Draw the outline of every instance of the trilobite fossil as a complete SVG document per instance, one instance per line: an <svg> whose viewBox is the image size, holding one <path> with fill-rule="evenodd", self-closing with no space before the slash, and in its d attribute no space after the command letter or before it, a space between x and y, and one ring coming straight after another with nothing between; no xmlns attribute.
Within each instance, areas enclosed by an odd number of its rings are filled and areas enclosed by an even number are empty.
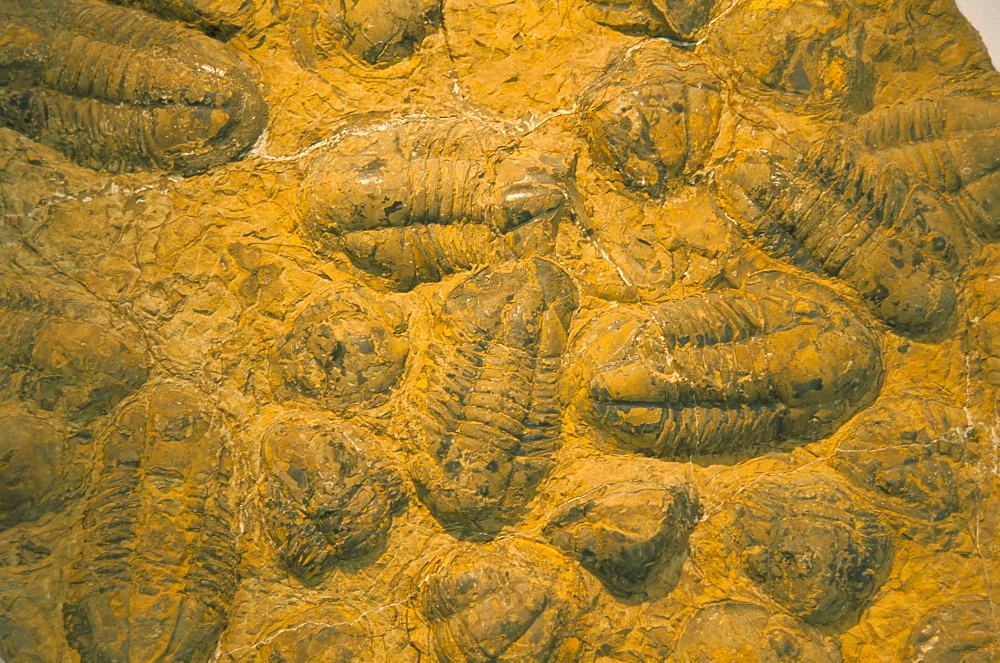
<svg viewBox="0 0 1000 663"><path fill-rule="evenodd" d="M83 661L209 661L227 621L237 582L236 534L229 491L231 464L220 413L206 403L205 398L186 385L167 383L152 388L150 392L121 411L104 442L89 495L79 555L70 570L63 612L67 640Z"/></svg>
<svg viewBox="0 0 1000 663"><path fill-rule="evenodd" d="M997 635L997 620L995 604L989 596L965 595L942 605L924 615L914 627L908 639L900 660L906 663L988 663L1000 659L1000 640Z"/></svg>
<svg viewBox="0 0 1000 663"><path fill-rule="evenodd" d="M428 358L406 411L412 447L410 470L419 497L447 529L462 537L489 538L516 517L545 473L560 432L561 414L554 391L570 323L579 303L575 286L563 270L547 260L537 258L483 270L465 280L450 293L442 308L437 337L429 345Z"/></svg>
<svg viewBox="0 0 1000 663"><path fill-rule="evenodd" d="M262 4L255 0L107 0L114 4L139 8L167 20L179 22L187 26L196 28L214 38L226 41L234 36L251 23L251 14Z"/></svg>
<svg viewBox="0 0 1000 663"><path fill-rule="evenodd" d="M622 2L616 2L612 0L590 0L587 13L597 23L631 34L636 33L650 36L692 41L706 24L716 4L716 0L626 0Z"/></svg>
<svg viewBox="0 0 1000 663"><path fill-rule="evenodd" d="M266 108L250 70L233 49L198 32L166 22L134 9L106 4L97 0L56 0L40 3L29 0L7 0L0 11L11 35L0 48L0 123L65 154L83 165L115 172L158 168L192 175L240 156L251 148L266 123Z"/></svg>
<svg viewBox="0 0 1000 663"><path fill-rule="evenodd" d="M955 277L962 270L968 243L956 210L940 196L923 186L912 187L906 173L882 160L866 159L856 144L833 131L827 140L805 154L784 156L775 152L741 152L721 167L716 176L720 204L751 239L774 256L800 266L841 278L851 284L876 316L901 333L918 336L936 332L950 321L957 301Z"/></svg>
<svg viewBox="0 0 1000 663"><path fill-rule="evenodd" d="M875 513L856 503L836 482L822 475L803 472L777 479L762 479L737 495L732 521L737 533L737 555L743 571L769 596L791 613L817 625L833 623L864 605L881 584L892 556L892 540Z"/></svg>
<svg viewBox="0 0 1000 663"><path fill-rule="evenodd" d="M302 611L286 617L269 629L266 635L262 635L260 641L236 660L246 663L307 663L313 661L322 661L326 663L357 663L381 660L376 656L374 644L379 639L366 628L363 615L354 610L337 606Z"/></svg>
<svg viewBox="0 0 1000 663"><path fill-rule="evenodd" d="M501 544L469 544L456 555L429 575L422 584L418 600L420 608L430 627L429 646L440 663L464 663L474 661L505 663L528 661L543 663L566 663L577 660L581 643L576 634L583 612L584 589L575 568L555 551L541 544L509 538Z"/></svg>
<svg viewBox="0 0 1000 663"><path fill-rule="evenodd" d="M370 555L385 545L396 511L402 506L404 497L399 481L389 470L366 458L358 447L364 432L347 422L288 416L265 430L262 442L262 479L258 490L264 526L283 565L306 586L316 586L339 563Z"/></svg>
<svg viewBox="0 0 1000 663"><path fill-rule="evenodd" d="M687 181L702 168L709 156L717 134L722 107L721 84L697 58L664 41L653 40L629 51L609 66L606 72L587 88L581 97L582 117L581 128L588 141L593 159L597 163L614 169L627 187L659 197L673 186Z"/></svg>
<svg viewBox="0 0 1000 663"><path fill-rule="evenodd" d="M848 304L823 285L789 274L769 270L752 276L740 287L670 300L640 308L616 307L590 321L575 345L566 398L578 399L584 416L608 432L617 443L631 450L668 458L758 451L788 439L814 439L828 434L872 399L881 387L882 366L878 340Z"/></svg>
<svg viewBox="0 0 1000 663"><path fill-rule="evenodd" d="M936 191L950 193L952 201L970 227L991 240L1000 237L1000 117L1000 103L985 98L952 96L945 96L937 99L922 99L878 108L862 117L857 127L857 134L866 145Z"/></svg>
<svg viewBox="0 0 1000 663"><path fill-rule="evenodd" d="M393 120L367 118L344 130L340 140L326 149L311 164L305 191L307 209L301 227L323 253L345 253L356 266L369 273L385 277L403 291L419 283L437 281L443 276L550 248L558 221L570 214L581 220L586 214L574 183L575 161L569 155L550 153L510 144L510 136L492 124L452 118L413 118Z"/></svg>

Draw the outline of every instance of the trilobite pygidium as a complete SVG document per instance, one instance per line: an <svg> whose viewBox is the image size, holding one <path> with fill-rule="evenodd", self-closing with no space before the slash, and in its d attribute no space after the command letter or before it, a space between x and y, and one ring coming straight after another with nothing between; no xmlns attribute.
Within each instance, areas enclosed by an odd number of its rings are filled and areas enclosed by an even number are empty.
<svg viewBox="0 0 1000 663"><path fill-rule="evenodd" d="M536 258L481 270L456 287L446 299L426 360L404 415L408 420L411 449L410 470L419 497L448 531L466 538L489 538L514 519L546 472L560 432L561 412L553 394L570 325L578 304L576 288L566 273L549 261Z"/></svg>
<svg viewBox="0 0 1000 663"><path fill-rule="evenodd" d="M627 187L658 197L677 184L686 183L704 166L716 139L722 107L721 84L696 57L665 41L652 39L629 51L610 66L581 96L582 119L581 128L589 143L591 156L597 164L614 169Z"/></svg>
<svg viewBox="0 0 1000 663"><path fill-rule="evenodd" d="M950 322L957 301L955 277L961 272L969 244L957 210L939 195L924 186L913 186L905 172L880 158L865 155L861 147L834 131L826 139L804 154L777 144L771 151L746 151L738 153L715 173L719 199L723 208L752 240L774 256L804 268L836 276L853 286L863 301L877 317L900 333L921 336L939 331Z"/></svg>
<svg viewBox="0 0 1000 663"><path fill-rule="evenodd" d="M339 563L371 555L384 546L396 512L403 502L399 482L391 472L367 459L361 451L363 431L346 422L302 417L286 417L267 428L262 441L262 480L258 487L264 526L282 563L289 572L307 586L316 586Z"/></svg>
<svg viewBox="0 0 1000 663"><path fill-rule="evenodd" d="M635 33L687 41L693 41L707 22L718 0L589 0L591 4L587 8L587 14L597 23L631 34Z"/></svg>
<svg viewBox="0 0 1000 663"><path fill-rule="evenodd" d="M237 581L236 535L229 489L231 465L222 417L203 396L184 384L158 384L119 412L101 447L83 521L79 555L70 571L63 611L67 640L85 662L124 661L208 661L226 624Z"/></svg>
<svg viewBox="0 0 1000 663"><path fill-rule="evenodd" d="M567 156L509 144L510 136L493 125L461 119L418 118L398 120L365 120L344 131L340 139L313 160L304 193L307 197L303 229L324 254L345 253L361 270L388 278L396 288L406 290L418 283L436 281L445 275L547 250L560 220L572 214L582 223L585 213L574 183L574 160Z"/></svg>
<svg viewBox="0 0 1000 663"><path fill-rule="evenodd" d="M1000 103L993 99L970 96L945 96L937 99L923 99L877 108L863 117L857 127L858 136L871 149L889 159L916 179L938 192L945 193L970 227L988 239L1000 239Z"/></svg>
<svg viewBox="0 0 1000 663"><path fill-rule="evenodd" d="M83 165L115 172L143 169L164 169L186 174L197 173L236 158L250 149L266 124L266 107L250 71L235 50L196 31L168 23L137 10L90 0L4 0L0 12L9 37L0 44L0 123L64 153Z"/></svg>
<svg viewBox="0 0 1000 663"><path fill-rule="evenodd" d="M685 458L689 455L745 453L766 448L787 439L815 439L828 434L872 399L881 387L882 367L879 345L874 335L848 304L823 285L782 272L766 271L749 277L741 287L661 302L642 309L618 306L596 317L583 331L568 359L568 384L583 414L625 448L660 457Z"/></svg>

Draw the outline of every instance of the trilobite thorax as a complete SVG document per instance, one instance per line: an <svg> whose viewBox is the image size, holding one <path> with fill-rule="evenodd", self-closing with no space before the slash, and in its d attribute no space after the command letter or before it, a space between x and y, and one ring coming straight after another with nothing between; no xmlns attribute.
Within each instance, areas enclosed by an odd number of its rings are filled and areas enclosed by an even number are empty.
<svg viewBox="0 0 1000 663"><path fill-rule="evenodd" d="M419 496L444 527L465 537L489 538L515 518L545 473L559 435L561 414L554 391L571 320L579 304L574 285L565 272L549 261L534 259L479 271L455 288L444 303L437 332L407 411L412 449L410 470Z"/></svg>

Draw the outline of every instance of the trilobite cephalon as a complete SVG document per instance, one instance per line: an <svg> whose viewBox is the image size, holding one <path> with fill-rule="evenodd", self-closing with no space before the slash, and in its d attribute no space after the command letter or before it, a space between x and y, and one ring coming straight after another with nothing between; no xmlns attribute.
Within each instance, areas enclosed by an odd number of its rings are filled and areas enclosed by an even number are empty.
<svg viewBox="0 0 1000 663"><path fill-rule="evenodd" d="M320 583L337 564L370 555L384 547L395 515L402 505L404 496L399 481L389 470L366 458L361 450L363 431L346 422L289 415L265 430L262 441L262 479L258 489L263 525L284 567L303 584L311 587Z"/></svg>
<svg viewBox="0 0 1000 663"><path fill-rule="evenodd" d="M874 512L859 504L836 482L821 474L801 472L774 479L761 479L736 495L731 517L735 540L733 553L742 569L759 588L790 613L815 624L828 624L837 621L863 606L880 586L891 560L893 548L892 539Z"/></svg>
<svg viewBox="0 0 1000 663"><path fill-rule="evenodd" d="M581 333L568 359L567 399L576 401L584 417L601 428L624 448L666 458L761 451L788 439L815 439L828 434L873 399L881 387L882 365L878 340L847 303L820 284L784 272L768 271L753 275L740 287L665 301L640 308L617 306L594 318Z"/></svg>
<svg viewBox="0 0 1000 663"><path fill-rule="evenodd" d="M167 383L155 386L121 411L103 442L88 495L88 506L83 519L80 552L69 572L63 612L67 641L84 662L125 661L209 661L227 621L237 583L236 528L229 488L231 464L221 413L208 404L203 396L186 385Z"/></svg>
<svg viewBox="0 0 1000 663"><path fill-rule="evenodd" d="M0 7L0 19L10 28L0 50L0 123L62 152L84 165L114 172L148 169L172 170L186 175L197 173L239 157L251 148L266 124L266 107L250 70L235 50L194 30L163 21L138 10L107 4L98 0L5 0Z"/></svg>
<svg viewBox="0 0 1000 663"><path fill-rule="evenodd" d="M957 299L955 277L961 273L968 248L964 228L954 208L944 198L923 186L912 186L905 172L882 159L868 156L858 145L837 132L830 132L826 140L804 154L778 148L773 151L747 151L738 153L716 173L718 196L723 208L755 243L777 258L802 267L835 276L852 285L868 308L880 319L900 333L919 336L937 332L951 321Z"/></svg>
<svg viewBox="0 0 1000 663"><path fill-rule="evenodd" d="M579 573L569 561L547 546L525 540L508 539L500 543L469 544L423 580L418 598L420 610L429 624L429 646L440 663L465 663L470 661L564 663L578 660L581 641L578 634L584 614L585 594Z"/></svg>
<svg viewBox="0 0 1000 663"><path fill-rule="evenodd" d="M344 129L338 141L321 151L311 164L304 192L306 212L301 224L303 231L324 254L344 253L360 270L389 279L396 289L407 290L419 283L437 281L446 275L551 249L558 221L569 215L586 217L574 181L575 161L571 155L549 153L512 144L512 137L497 125L454 118L363 119Z"/></svg>
<svg viewBox="0 0 1000 663"><path fill-rule="evenodd" d="M312 404L327 410L341 410L357 406L371 407L382 404L405 370L410 344L406 334L406 321L401 311L392 303L380 299L379 306L372 306L371 291L354 290L334 293L324 293L314 298L294 320L290 331L276 342L269 361L270 378L273 394L277 400Z"/></svg>
<svg viewBox="0 0 1000 663"><path fill-rule="evenodd" d="M632 49L611 64L604 73L585 90L580 100L582 118L581 129L589 144L592 157L596 163L614 169L627 187L660 198L673 186L690 183L692 176L704 166L716 139L722 108L721 83L696 57L665 41L652 40Z"/></svg>
<svg viewBox="0 0 1000 663"><path fill-rule="evenodd" d="M411 449L410 472L420 498L447 529L460 537L489 538L514 519L545 474L560 433L561 413L554 391L572 318L579 304L575 286L563 269L548 261L538 258L481 270L454 288L443 305L434 340L429 345L426 365L422 368L403 415L407 419Z"/></svg>
<svg viewBox="0 0 1000 663"><path fill-rule="evenodd" d="M148 360L144 349L130 335L113 330L107 318L92 303L70 296L48 297L14 284L0 286L0 374L15 396L31 399L44 409L72 420L85 422L110 411L116 404L144 384L148 374Z"/></svg>
<svg viewBox="0 0 1000 663"><path fill-rule="evenodd" d="M860 118L856 130L857 135L869 149L890 160L913 177L938 192L946 193L963 220L980 235L992 239L1000 239L1000 103L993 99L971 96L947 96L937 99L920 99L877 108Z"/></svg>

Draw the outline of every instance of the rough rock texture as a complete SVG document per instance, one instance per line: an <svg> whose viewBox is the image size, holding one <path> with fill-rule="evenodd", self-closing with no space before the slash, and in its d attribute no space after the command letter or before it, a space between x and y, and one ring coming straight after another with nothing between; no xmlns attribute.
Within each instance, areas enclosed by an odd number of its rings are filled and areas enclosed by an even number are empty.
<svg viewBox="0 0 1000 663"><path fill-rule="evenodd" d="M645 663L656 661L893 662L996 661L1000 654L1000 74L950 0L0 0L0 659L14 663L267 661Z"/></svg>

